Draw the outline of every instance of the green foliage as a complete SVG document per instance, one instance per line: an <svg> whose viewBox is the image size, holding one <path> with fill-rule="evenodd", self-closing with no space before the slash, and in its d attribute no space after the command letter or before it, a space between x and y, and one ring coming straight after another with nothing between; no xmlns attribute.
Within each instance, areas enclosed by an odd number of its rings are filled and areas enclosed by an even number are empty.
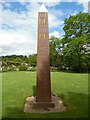
<svg viewBox="0 0 90 120"><path fill-rule="evenodd" d="M50 38L50 44L49 42L50 46L50 66L54 67L58 67L58 58L59 60L58 51L58 45L60 45L60 40L57 38L53 36L53 37Z"/></svg>
<svg viewBox="0 0 90 120"><path fill-rule="evenodd" d="M89 26L88 19L88 13L80 13L73 16L70 16L68 20L67 17L64 21L65 26L64 26L63 30L64 28L65 34L65 38L67 38L66 42L65 40L66 43L70 41L69 40L72 38L75 38L83 36L87 36L85 35L88 34L88 24Z"/></svg>
<svg viewBox="0 0 90 120"><path fill-rule="evenodd" d="M35 55L30 55L28 59L28 63L32 66L35 67L37 63L37 54L33 54Z"/></svg>
<svg viewBox="0 0 90 120"><path fill-rule="evenodd" d="M26 71L27 70L27 66L26 65L22 65L19 67L19 71Z"/></svg>
<svg viewBox="0 0 90 120"><path fill-rule="evenodd" d="M87 54L86 56L87 50L86 50L88 39L88 14L84 13L80 13L74 16L70 16L68 20L67 17L64 22L65 24L64 28L63 28L65 32L65 36L62 40L63 50L64 62L65 64L63 65L70 67L70 69L74 70L76 72L83 72L88 71L87 62Z"/></svg>
<svg viewBox="0 0 90 120"><path fill-rule="evenodd" d="M28 66L27 71L36 71L37 69L37 67L35 67L31 66L33 67L29 67Z"/></svg>
<svg viewBox="0 0 90 120"><path fill-rule="evenodd" d="M87 51L88 35L88 25L89 27L88 18L88 14L86 13L79 13L79 14L72 16L70 16L67 20L67 17L64 21L64 25L65 24L64 28L63 28L65 32L65 36L61 39L55 38L56 37L51 37L50 42L50 60L51 66L56 67L58 67L58 70L67 70L65 71L70 70L76 72L85 72L89 71L90 63L89 61L90 59L89 55Z"/></svg>
<svg viewBox="0 0 90 120"><path fill-rule="evenodd" d="M30 71L36 71L38 69L36 67L32 67L31 66Z"/></svg>
<svg viewBox="0 0 90 120"><path fill-rule="evenodd" d="M50 70L51 72L55 72L58 71L57 67L51 67Z"/></svg>
<svg viewBox="0 0 90 120"><path fill-rule="evenodd" d="M27 56L19 55L12 55L10 56L2 56L2 72L7 71L16 71L20 69L20 71L27 70L27 69L29 66L28 61L27 63L28 59Z"/></svg>
<svg viewBox="0 0 90 120"><path fill-rule="evenodd" d="M7 67L2 66L4 67L2 67L2 72L7 72L8 71Z"/></svg>

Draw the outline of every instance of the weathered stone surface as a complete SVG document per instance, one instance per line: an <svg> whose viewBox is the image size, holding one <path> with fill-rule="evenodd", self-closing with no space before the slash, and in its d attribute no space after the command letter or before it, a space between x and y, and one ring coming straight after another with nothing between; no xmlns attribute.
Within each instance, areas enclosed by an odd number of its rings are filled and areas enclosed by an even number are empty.
<svg viewBox="0 0 90 120"><path fill-rule="evenodd" d="M52 108L48 106L47 108L42 108L42 107L38 109L37 110L35 106L35 108L33 107L33 103L35 99L32 95L30 98L29 96L26 100L26 103L24 107L24 112L27 113L44 113L57 112L65 112L65 108L62 102L61 98L60 98L56 96L52 96L53 101L54 103L54 107ZM49 103L49 105L50 105L50 104Z"/></svg>
<svg viewBox="0 0 90 120"><path fill-rule="evenodd" d="M34 103L33 104L34 108L36 105L36 108L38 108L42 106L43 107L47 106L45 107L47 108L48 106L53 107L54 105L53 101L52 103L51 90L50 74L50 69L49 54L49 38L48 23L48 11L47 13L45 8L43 9L46 11L42 12L41 13L41 9L39 13L38 11L38 42L37 57L37 77L36 92L36 98Z"/></svg>

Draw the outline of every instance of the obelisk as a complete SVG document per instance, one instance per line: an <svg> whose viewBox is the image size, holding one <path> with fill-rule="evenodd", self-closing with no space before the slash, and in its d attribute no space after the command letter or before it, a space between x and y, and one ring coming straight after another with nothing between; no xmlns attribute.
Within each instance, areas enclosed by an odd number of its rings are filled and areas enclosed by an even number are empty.
<svg viewBox="0 0 90 120"><path fill-rule="evenodd" d="M44 5L43 3L38 13L38 39L37 54L37 74L36 89L36 94L35 101L33 103L33 107L38 108L43 108L54 107L54 103L52 101L51 92L51 88L50 73L50 63L49 59L50 61L49 54L49 37L48 22L48 12L45 6Z"/></svg>

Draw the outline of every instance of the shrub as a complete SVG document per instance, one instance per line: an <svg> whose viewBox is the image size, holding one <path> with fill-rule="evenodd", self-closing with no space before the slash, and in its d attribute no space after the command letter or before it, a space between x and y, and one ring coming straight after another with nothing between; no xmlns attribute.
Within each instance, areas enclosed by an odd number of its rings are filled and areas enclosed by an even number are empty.
<svg viewBox="0 0 90 120"><path fill-rule="evenodd" d="M30 71L36 71L36 67L32 67L31 66Z"/></svg>
<svg viewBox="0 0 90 120"><path fill-rule="evenodd" d="M53 72L58 71L57 68L58 67L50 67L50 71Z"/></svg>
<svg viewBox="0 0 90 120"><path fill-rule="evenodd" d="M19 68L19 71L26 71L27 70L27 66L23 65L22 64Z"/></svg>
<svg viewBox="0 0 90 120"><path fill-rule="evenodd" d="M38 69L35 67L29 67L28 66L27 71L36 71Z"/></svg>
<svg viewBox="0 0 90 120"><path fill-rule="evenodd" d="M8 70L6 66L3 66L2 68L2 72L7 72Z"/></svg>

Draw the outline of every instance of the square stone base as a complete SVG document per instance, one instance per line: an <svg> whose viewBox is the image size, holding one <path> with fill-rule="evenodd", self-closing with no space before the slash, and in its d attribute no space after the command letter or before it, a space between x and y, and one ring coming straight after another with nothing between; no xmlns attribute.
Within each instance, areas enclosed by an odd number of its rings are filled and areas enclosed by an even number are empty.
<svg viewBox="0 0 90 120"><path fill-rule="evenodd" d="M36 98L34 98L33 104L33 108L38 109L44 108L42 109L53 108L54 106L54 102L53 101L51 102L36 102Z"/></svg>
<svg viewBox="0 0 90 120"><path fill-rule="evenodd" d="M62 102L61 98L60 98L56 96L52 96L53 101L48 103L39 103L39 105L36 101L35 103L35 97L33 96L29 97L27 97L26 102L24 108L24 112L27 113L45 113L58 112L65 112L65 107ZM42 108L43 105L44 108ZM37 106L37 110L36 108Z"/></svg>

